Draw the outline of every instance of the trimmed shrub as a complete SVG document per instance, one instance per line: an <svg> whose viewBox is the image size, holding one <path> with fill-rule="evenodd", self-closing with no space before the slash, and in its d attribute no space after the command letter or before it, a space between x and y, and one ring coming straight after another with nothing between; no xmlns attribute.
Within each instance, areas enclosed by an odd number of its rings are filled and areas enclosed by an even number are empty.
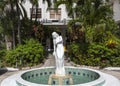
<svg viewBox="0 0 120 86"><path fill-rule="evenodd" d="M18 45L18 47L14 50L8 51L7 55L6 56L6 62L7 62L9 66L19 67L24 66L31 66L36 65L42 62L43 58L43 47L39 42L32 39L29 40L24 42L26 43L23 45Z"/></svg>
<svg viewBox="0 0 120 86"><path fill-rule="evenodd" d="M86 49L86 51L81 49L83 48L80 47L80 44L73 43L70 47L69 54L70 57L72 61L73 61L77 64L83 65L94 66L98 66L102 67L109 66L120 66L120 46L118 46L114 48L112 48L112 49L108 47L108 46L104 44L96 43L89 44L88 48L84 48ZM85 51L84 53L82 52Z"/></svg>

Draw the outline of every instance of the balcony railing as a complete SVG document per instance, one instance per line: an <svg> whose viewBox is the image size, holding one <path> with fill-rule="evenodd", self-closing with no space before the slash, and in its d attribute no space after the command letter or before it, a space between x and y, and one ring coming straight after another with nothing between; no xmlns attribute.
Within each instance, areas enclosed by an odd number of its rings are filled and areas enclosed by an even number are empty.
<svg viewBox="0 0 120 86"><path fill-rule="evenodd" d="M66 19L60 20L52 20L44 19L40 21L42 22L40 23L47 24L51 23L49 24L53 23L52 24L58 23L56 24L61 24L65 25L70 21Z"/></svg>

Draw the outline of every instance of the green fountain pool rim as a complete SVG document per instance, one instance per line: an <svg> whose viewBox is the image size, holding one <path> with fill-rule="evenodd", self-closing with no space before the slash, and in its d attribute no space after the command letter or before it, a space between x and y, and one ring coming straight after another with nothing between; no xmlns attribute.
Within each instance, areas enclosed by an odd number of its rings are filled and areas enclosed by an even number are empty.
<svg viewBox="0 0 120 86"><path fill-rule="evenodd" d="M105 82L105 80L101 72L99 71L87 68L75 67L69 66L64 67L67 68L78 69L83 70L81 69L91 71L99 75L99 78L93 81L87 83L72 85L73 86L80 86L78 85L85 86L94 86L92 85L97 86L96 84L104 84ZM56 68L54 67L40 67L42 68L37 68L25 71L22 72L18 74L16 81L16 83L18 83L19 85L19 83L23 85L24 86L40 86L41 85L48 86L50 85L43 84L39 84L30 82L23 79L22 76L23 74L33 71L38 70L52 68Z"/></svg>

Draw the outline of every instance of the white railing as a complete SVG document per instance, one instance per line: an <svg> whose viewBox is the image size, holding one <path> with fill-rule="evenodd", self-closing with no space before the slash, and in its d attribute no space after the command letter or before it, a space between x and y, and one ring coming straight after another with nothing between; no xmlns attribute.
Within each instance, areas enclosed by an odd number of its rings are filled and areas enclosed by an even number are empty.
<svg viewBox="0 0 120 86"><path fill-rule="evenodd" d="M49 24L47 23L57 23L58 25L58 23L66 25L69 21L70 20L64 19L62 20L58 19L54 19L50 20L46 19L43 19L42 21L41 19L41 23L45 24L45 23Z"/></svg>

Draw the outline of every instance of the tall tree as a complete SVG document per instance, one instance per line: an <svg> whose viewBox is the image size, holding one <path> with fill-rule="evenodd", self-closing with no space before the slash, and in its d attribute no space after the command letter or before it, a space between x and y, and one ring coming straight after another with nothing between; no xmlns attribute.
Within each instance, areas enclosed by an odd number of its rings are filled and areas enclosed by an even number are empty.
<svg viewBox="0 0 120 86"><path fill-rule="evenodd" d="M51 0L43 0L43 2L47 2L48 6L48 9L50 7L52 3L51 4ZM53 0L55 1L57 0Z"/></svg>
<svg viewBox="0 0 120 86"><path fill-rule="evenodd" d="M36 19L34 20L37 20L37 11L39 4L39 0L30 0L30 2L32 5L30 18L31 26L32 24L32 14L35 7L36 9Z"/></svg>
<svg viewBox="0 0 120 86"><path fill-rule="evenodd" d="M72 22L71 20L70 23L71 21L70 26L73 26L70 28L75 29L75 4L77 0L56 0L55 5L55 9L57 9L60 5L64 4L66 8L67 13L70 18L72 18ZM69 35L70 37L70 43L71 41L71 35Z"/></svg>
<svg viewBox="0 0 120 86"><path fill-rule="evenodd" d="M112 9L110 9L110 6L107 2L106 4L107 0L106 2L102 0L79 0L76 6L77 17L78 17L80 21L87 25L91 25L98 24L102 21L100 20L106 20L108 18L112 18L113 17L112 13Z"/></svg>
<svg viewBox="0 0 120 86"><path fill-rule="evenodd" d="M21 32L20 27L21 29L21 24L20 17L22 16L23 18L23 16L27 17L26 11L25 10L22 4L22 2L26 1L24 0L14 0L15 5L16 9L17 23L18 37L18 43L21 44Z"/></svg>
<svg viewBox="0 0 120 86"><path fill-rule="evenodd" d="M13 46L15 47L15 33L14 33L14 28L13 28L13 18L12 18L13 14L15 14L15 13L12 6L13 4L12 3L9 3L9 1L2 0L2 4L4 5L0 7L1 8L1 24L3 28L3 33L5 35L5 41L6 41L6 48L9 49L9 47L12 47L8 45L10 44L10 39L12 35L11 34L13 32L13 40L12 41L13 41ZM8 3L9 3L9 4ZM7 24L7 25L6 25ZM9 47L8 46L9 46Z"/></svg>
<svg viewBox="0 0 120 86"><path fill-rule="evenodd" d="M55 8L58 8L58 6L61 6L59 5L64 4L66 6L66 10L68 14L69 17L72 17L73 20L75 16L74 15L74 7L76 0L57 0L59 1L56 0L55 3Z"/></svg>
<svg viewBox="0 0 120 86"><path fill-rule="evenodd" d="M16 36L15 32L15 28L17 27L18 33L18 38L19 44L21 44L21 40L20 37L21 39L20 34L20 15L22 17L27 15L24 8L23 7L21 3L24 1L22 0L17 1L19 0L15 1L17 0L6 0L8 1L3 0L5 4L4 5L2 12L2 16L3 22L2 20L3 25L7 23L11 26L9 26L9 31L11 31L13 35L12 39L13 37L13 46L15 49L15 34ZM8 21L4 21L7 19L8 19ZM6 26L3 28L6 29ZM17 21L17 25L16 23Z"/></svg>
<svg viewBox="0 0 120 86"><path fill-rule="evenodd" d="M110 28L108 29L108 25L109 27L110 25L111 20L112 22L113 12L111 8L111 6L108 2L107 4L107 0L80 0L77 2L76 9L76 15L78 16L76 16L79 21L85 28L86 39L89 39L89 42L92 43L94 41L98 42L102 42L103 40L103 36L106 35L105 32L107 30L111 30L110 29ZM102 28L100 28L101 26L102 24ZM107 26L107 29L106 28Z"/></svg>

